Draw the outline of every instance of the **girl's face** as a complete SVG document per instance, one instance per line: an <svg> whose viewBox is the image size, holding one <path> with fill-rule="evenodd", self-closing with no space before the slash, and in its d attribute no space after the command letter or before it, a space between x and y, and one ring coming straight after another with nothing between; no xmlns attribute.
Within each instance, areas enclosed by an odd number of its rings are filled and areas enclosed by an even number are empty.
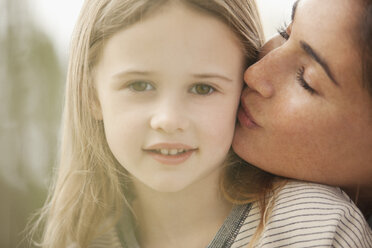
<svg viewBox="0 0 372 248"><path fill-rule="evenodd" d="M107 41L95 71L95 79L101 111L96 117L103 119L107 142L115 158L127 169L134 179L158 191L173 192L181 190L198 181L217 180L218 176L217 172L223 163L231 145L243 81L244 64L244 56L241 44L233 32L223 23L217 19L190 9L180 4L169 4L154 14L126 29L119 32Z"/></svg>
<svg viewBox="0 0 372 248"><path fill-rule="evenodd" d="M332 184L347 185L354 183L370 183L372 172L372 100L362 83L361 60L357 41L355 37L359 32L355 30L357 18L361 16L357 4L353 0L301 0L295 11L293 21L284 34L285 39L278 43L278 37L274 40L279 46L246 71L245 78L248 87L244 89L242 96L242 106L238 114L239 121L232 147L241 157L263 169L278 175Z"/></svg>

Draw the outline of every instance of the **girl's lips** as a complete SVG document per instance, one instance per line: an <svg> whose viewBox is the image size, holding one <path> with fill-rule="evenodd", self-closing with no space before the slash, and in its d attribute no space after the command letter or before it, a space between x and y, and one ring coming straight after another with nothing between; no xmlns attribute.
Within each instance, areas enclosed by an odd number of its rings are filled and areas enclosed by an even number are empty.
<svg viewBox="0 0 372 248"><path fill-rule="evenodd" d="M157 143L159 144L151 145L142 150L145 152L149 155L154 159L162 164L171 165L177 165L182 163L186 161L197 149L192 147L188 145L177 143L178 144L170 143Z"/></svg>
<svg viewBox="0 0 372 248"><path fill-rule="evenodd" d="M176 149L181 149L190 150L195 149L194 147L181 143L155 143L157 144L150 145L145 147L144 150L152 150L169 149L167 150Z"/></svg>
<svg viewBox="0 0 372 248"><path fill-rule="evenodd" d="M150 150L146 151L148 155L149 155L154 159L162 164L171 165L177 165L182 163L186 161L196 150L195 149L193 150L188 150L184 152L176 154L177 155L165 155L161 153L159 153L153 150Z"/></svg>
<svg viewBox="0 0 372 248"><path fill-rule="evenodd" d="M254 120L251 116L247 108L244 108L243 104L239 107L238 114L238 119L241 125L246 127L249 128L253 128L258 127Z"/></svg>

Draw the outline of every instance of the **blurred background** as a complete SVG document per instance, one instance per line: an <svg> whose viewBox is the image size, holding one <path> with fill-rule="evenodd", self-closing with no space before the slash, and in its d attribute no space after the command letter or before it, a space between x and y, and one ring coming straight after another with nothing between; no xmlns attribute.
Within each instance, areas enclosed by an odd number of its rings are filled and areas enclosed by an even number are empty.
<svg viewBox="0 0 372 248"><path fill-rule="evenodd" d="M29 247L22 240L24 236L22 232L31 214L41 207L45 199L53 170L56 164L57 147L59 135L59 128L67 64L69 40L83 0L0 0L0 172L0 247L4 248L21 247ZM290 21L291 8L295 0L257 0L267 39L276 33L276 29Z"/></svg>

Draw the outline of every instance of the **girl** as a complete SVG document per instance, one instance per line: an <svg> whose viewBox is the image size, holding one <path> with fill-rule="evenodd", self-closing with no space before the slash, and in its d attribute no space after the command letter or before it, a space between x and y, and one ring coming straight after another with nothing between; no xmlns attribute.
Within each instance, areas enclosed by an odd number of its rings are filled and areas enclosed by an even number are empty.
<svg viewBox="0 0 372 248"><path fill-rule="evenodd" d="M272 237L285 233L286 228L278 228L280 232L268 230L258 239L265 215L260 212L271 206L286 206L286 210L309 216L322 202L337 201L343 213L327 209L319 210L333 224L323 228L316 238L332 242L342 222L351 241L359 240L363 248L370 244L361 215L348 200L336 189L310 185L302 188L316 199L311 203L303 202L299 213L297 205L288 205L287 196L295 202L300 200L290 196L293 185L283 187L278 193L273 192L273 177L228 157L235 127L235 117L239 102L244 68L255 60L262 38L256 7L253 1L218 1L88 0L84 5L73 39L68 75L65 114L60 165L55 185L40 220L46 220L42 241L43 247L242 247L257 240L263 246L271 242ZM297 224L297 218L290 218L289 226L300 230L295 237L303 240L307 235L306 226ZM249 183L232 181L248 170L252 179ZM219 185L221 176L224 191L231 201L222 197ZM240 187L244 187L243 197L233 195ZM322 199L321 194L327 190L331 199ZM268 198L277 205L266 204ZM266 197L277 196L278 201ZM257 199L262 203L259 209Z"/></svg>
<svg viewBox="0 0 372 248"><path fill-rule="evenodd" d="M223 199L219 190L219 178L232 141L236 113L243 82L242 77L244 68L254 62L262 42L261 28L255 3L251 1L187 1L121 0L87 0L84 5L73 38L68 73L60 166L53 190L43 211L41 220L46 220L42 243L44 247L65 247L71 245L85 247L98 245L136 247L138 242L141 247L203 247L216 242L234 242L230 227L227 234L215 236L227 216L234 221L245 208L238 209L231 215L232 204ZM122 245L117 238L117 233L121 233ZM117 225L119 230L111 228Z"/></svg>

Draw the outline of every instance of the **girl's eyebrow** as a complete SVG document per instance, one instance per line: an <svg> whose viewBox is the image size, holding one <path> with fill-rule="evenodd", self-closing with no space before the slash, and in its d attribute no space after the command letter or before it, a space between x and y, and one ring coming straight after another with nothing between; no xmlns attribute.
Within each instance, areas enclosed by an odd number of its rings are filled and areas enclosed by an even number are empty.
<svg viewBox="0 0 372 248"><path fill-rule="evenodd" d="M118 78L119 79L126 76L150 76L156 74L156 73L151 71L133 70L124 70L117 73L116 73L111 77L116 78ZM215 73L195 73L191 75L193 76L192 77L199 79L207 79L214 78L221 79L225 81L231 82L234 81L230 78L221 74Z"/></svg>
<svg viewBox="0 0 372 248"><path fill-rule="evenodd" d="M148 76L152 74L154 74L154 72L149 71L133 70L124 70L114 74L112 77L115 78L120 78L126 76Z"/></svg>
<svg viewBox="0 0 372 248"><path fill-rule="evenodd" d="M221 79L225 81L231 82L234 81L230 78L226 76L216 73L196 73L198 74L193 74L191 75L195 78L201 79L214 78Z"/></svg>

